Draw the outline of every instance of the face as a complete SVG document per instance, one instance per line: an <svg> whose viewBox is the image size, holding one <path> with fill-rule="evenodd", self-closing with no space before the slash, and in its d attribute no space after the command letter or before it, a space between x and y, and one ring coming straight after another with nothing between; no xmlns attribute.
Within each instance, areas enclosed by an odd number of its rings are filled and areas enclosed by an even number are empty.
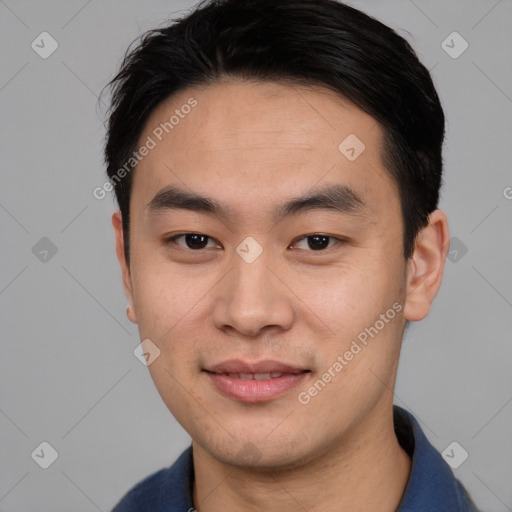
<svg viewBox="0 0 512 512"><path fill-rule="evenodd" d="M245 83L233 81L206 87L186 89L159 106L150 118L140 139L142 145L151 139L156 143L138 165L134 174L130 213L130 267L121 259L126 290L130 300L130 318L139 324L141 340L149 339L161 352L148 368L164 403L197 444L218 460L237 465L283 467L305 462L340 446L390 404L404 324L406 265L402 252L402 223L398 188L381 163L383 132L374 119L346 100L322 88L302 88L274 83ZM122 233L117 215L118 255L122 254ZM173 116L172 128L161 126Z"/></svg>

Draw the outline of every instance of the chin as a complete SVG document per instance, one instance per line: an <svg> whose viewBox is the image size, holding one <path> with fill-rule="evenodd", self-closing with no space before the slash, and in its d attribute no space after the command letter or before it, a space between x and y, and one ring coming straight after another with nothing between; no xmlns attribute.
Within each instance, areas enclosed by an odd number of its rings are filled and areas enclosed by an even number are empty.
<svg viewBox="0 0 512 512"><path fill-rule="evenodd" d="M283 438L268 440L257 438L251 440L249 435L241 439L229 438L228 442L224 439L219 443L202 442L200 443L213 458L227 465L259 471L281 471L297 469L307 464L315 457L308 453L303 440L290 441L291 434L287 433ZM316 451L311 446L312 452Z"/></svg>

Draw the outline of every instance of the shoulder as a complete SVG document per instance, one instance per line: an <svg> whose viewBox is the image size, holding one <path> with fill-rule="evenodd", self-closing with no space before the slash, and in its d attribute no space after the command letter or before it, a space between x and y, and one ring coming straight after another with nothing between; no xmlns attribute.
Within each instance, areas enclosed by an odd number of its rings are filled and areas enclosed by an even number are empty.
<svg viewBox="0 0 512 512"><path fill-rule="evenodd" d="M161 512L178 508L187 510L191 496L191 485L193 476L192 455L192 450L190 446L177 459L172 466L162 469L151 474L135 485L125 494L111 512Z"/></svg>
<svg viewBox="0 0 512 512"><path fill-rule="evenodd" d="M418 510L450 510L450 512L478 512L467 491L460 481L456 479L453 472L442 456L428 440L415 417L409 412L395 405L394 410L394 418L395 432L400 443L412 460L411 473L398 512L410 512Z"/></svg>

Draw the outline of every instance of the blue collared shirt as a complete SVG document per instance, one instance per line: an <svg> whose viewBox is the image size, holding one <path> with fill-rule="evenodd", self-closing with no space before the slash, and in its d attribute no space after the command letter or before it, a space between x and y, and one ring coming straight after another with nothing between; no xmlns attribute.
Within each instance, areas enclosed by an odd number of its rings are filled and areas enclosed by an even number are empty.
<svg viewBox="0 0 512 512"><path fill-rule="evenodd" d="M412 459L412 470L402 500L396 512L478 512L462 484L455 478L451 469L427 439L415 418L410 413L395 405L394 410L395 431L400 444ZM192 488L194 476L192 452L192 447L188 447L179 457L171 467L157 471L140 482L127 492L111 512L189 512L194 510L192 498Z"/></svg>

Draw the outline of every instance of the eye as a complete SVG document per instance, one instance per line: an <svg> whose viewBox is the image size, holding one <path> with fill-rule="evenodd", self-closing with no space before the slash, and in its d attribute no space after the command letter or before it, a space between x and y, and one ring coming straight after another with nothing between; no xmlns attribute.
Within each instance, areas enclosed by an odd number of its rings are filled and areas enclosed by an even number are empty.
<svg viewBox="0 0 512 512"><path fill-rule="evenodd" d="M342 240L327 235L319 234L313 234L301 238L294 245L294 247L302 250L306 250L321 251L327 249L331 247L338 242L342 242Z"/></svg>
<svg viewBox="0 0 512 512"><path fill-rule="evenodd" d="M184 233L182 234L178 234L166 239L166 244L174 244L178 245L183 248L194 250L198 250L208 248L214 248L219 246L212 238L208 236L203 234L193 233Z"/></svg>

